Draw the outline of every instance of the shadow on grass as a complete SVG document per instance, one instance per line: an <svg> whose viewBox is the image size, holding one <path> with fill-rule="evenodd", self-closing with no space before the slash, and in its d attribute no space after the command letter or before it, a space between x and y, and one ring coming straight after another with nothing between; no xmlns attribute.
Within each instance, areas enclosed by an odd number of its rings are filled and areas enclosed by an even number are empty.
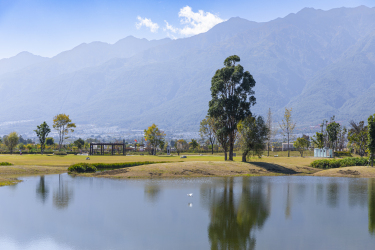
<svg viewBox="0 0 375 250"><path fill-rule="evenodd" d="M248 163L264 169L270 172L276 173L287 174L294 175L292 174L297 174L300 172L297 172L291 169L289 169L277 164L262 162L248 162Z"/></svg>

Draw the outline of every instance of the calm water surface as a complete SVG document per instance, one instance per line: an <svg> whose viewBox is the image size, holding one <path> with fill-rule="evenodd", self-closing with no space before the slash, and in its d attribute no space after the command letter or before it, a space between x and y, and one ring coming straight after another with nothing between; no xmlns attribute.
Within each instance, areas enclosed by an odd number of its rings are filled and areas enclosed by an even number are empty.
<svg viewBox="0 0 375 250"><path fill-rule="evenodd" d="M375 179L362 179L288 176L280 177L197 178L193 179L161 180L117 180L74 177L65 174L23 178L24 182L8 187L0 187L0 249L12 250L17 249L156 249L326 249L375 249ZM188 197L187 193L193 193L193 197Z"/></svg>

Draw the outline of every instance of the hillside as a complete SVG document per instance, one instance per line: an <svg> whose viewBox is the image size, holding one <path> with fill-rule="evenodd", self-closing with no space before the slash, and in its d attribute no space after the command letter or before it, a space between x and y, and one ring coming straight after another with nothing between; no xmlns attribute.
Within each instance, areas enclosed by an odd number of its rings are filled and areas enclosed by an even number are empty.
<svg viewBox="0 0 375 250"><path fill-rule="evenodd" d="M257 83L255 89L256 104L252 109L252 113L264 115L270 106L277 119L281 119L284 107L292 107L294 117L299 126L315 125L333 115L345 124L351 119L365 119L375 112L375 21L375 9L361 6L356 8L342 8L325 11L306 8L297 13L265 23L258 23L239 18L233 18L217 25L208 32L184 39L151 41L129 37L113 45L99 42L84 44L46 60L27 65L19 69L0 74L1 106L7 108L0 111L0 134L16 129L18 125L4 126L4 122L28 120L21 129L46 121L51 124L53 115L63 112L69 114L76 123L111 126L115 125L124 128L142 129L153 123L159 124L163 129L198 130L199 122L205 116L210 98L210 80L217 68L222 67L224 59L230 55L237 54L241 59L241 63L254 77Z"/></svg>

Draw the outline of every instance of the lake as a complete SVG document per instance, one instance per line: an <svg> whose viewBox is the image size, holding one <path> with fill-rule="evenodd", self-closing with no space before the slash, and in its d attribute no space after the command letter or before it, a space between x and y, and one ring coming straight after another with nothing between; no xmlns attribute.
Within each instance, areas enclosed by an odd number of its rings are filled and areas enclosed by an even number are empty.
<svg viewBox="0 0 375 250"><path fill-rule="evenodd" d="M293 176L264 177L206 178L176 179L118 180L80 177L72 177L66 174L22 178L23 182L14 186L0 187L0 249L14 250L49 249L219 249L338 249L375 249L375 179L337 178Z"/></svg>

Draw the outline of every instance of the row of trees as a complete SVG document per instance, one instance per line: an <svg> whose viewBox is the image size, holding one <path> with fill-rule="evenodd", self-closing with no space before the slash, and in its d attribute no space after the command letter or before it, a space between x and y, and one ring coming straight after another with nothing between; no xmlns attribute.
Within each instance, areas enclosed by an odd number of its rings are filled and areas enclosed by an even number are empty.
<svg viewBox="0 0 375 250"><path fill-rule="evenodd" d="M67 136L69 132L74 132L74 128L77 126L70 120L69 115L63 114L59 114L54 117L53 122L53 128L58 132L59 138L59 150L61 150L64 140L70 138ZM41 154L43 154L45 149L46 144L54 143L53 138L47 138L48 134L52 131L49 126L45 121L40 125L38 125L36 130L34 130L38 138L40 145ZM21 139L23 140L21 136L19 136L16 132L12 132L3 138L4 143L10 152L12 154ZM49 143L48 140L49 139Z"/></svg>

